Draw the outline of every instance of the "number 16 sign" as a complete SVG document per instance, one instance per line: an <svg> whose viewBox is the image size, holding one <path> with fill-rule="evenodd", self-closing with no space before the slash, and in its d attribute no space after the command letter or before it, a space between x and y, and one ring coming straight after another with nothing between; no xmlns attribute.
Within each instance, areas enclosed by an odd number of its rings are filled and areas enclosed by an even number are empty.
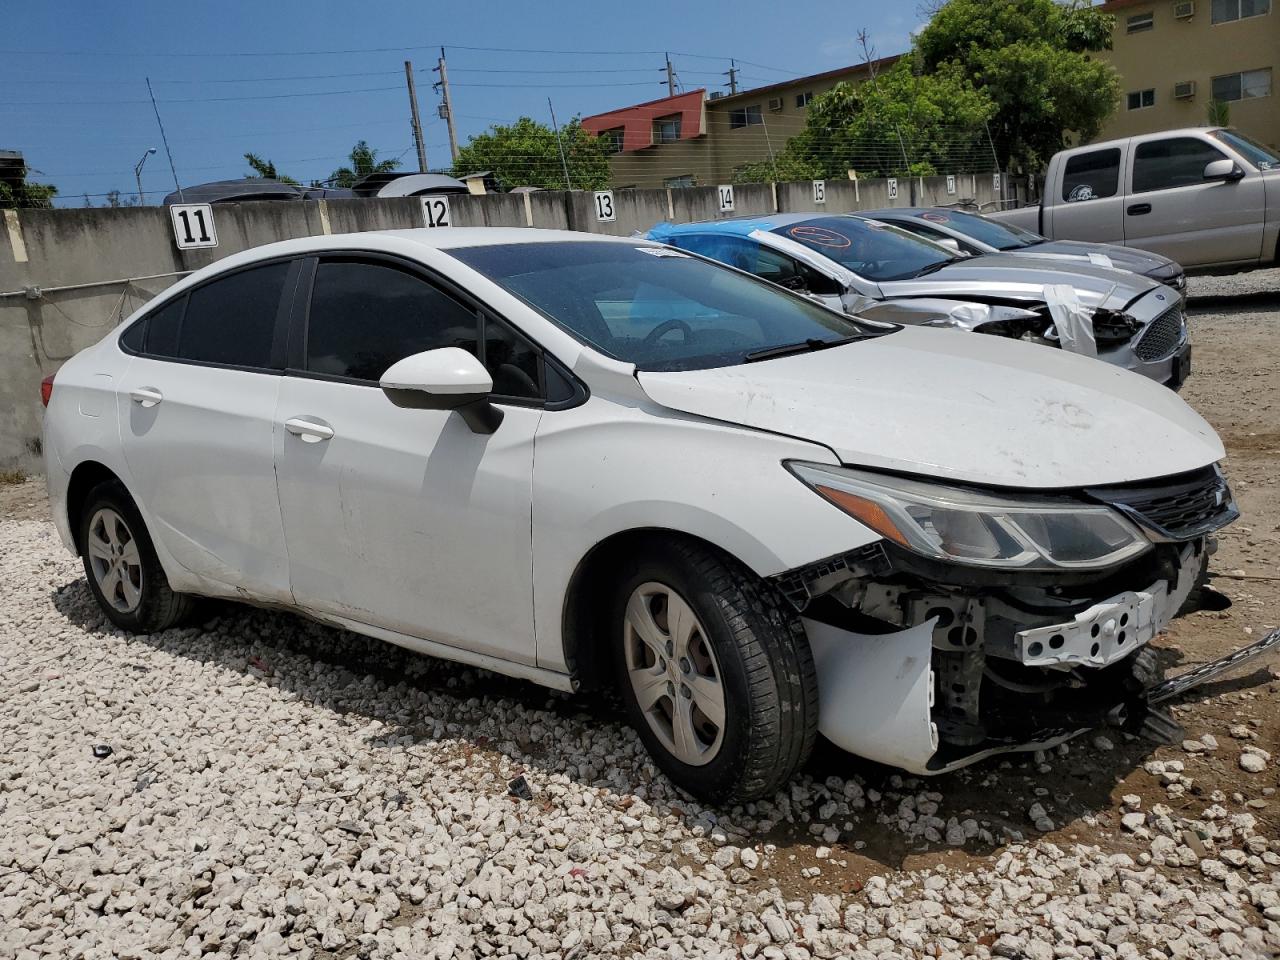
<svg viewBox="0 0 1280 960"><path fill-rule="evenodd" d="M170 207L176 245L180 249L213 248L218 244L211 204L201 203L199 204L175 204Z"/></svg>

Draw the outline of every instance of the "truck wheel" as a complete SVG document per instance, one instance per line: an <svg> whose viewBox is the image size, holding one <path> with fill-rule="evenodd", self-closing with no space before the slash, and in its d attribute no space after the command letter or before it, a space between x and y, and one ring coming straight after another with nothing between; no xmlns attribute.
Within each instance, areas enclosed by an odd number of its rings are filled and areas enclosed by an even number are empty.
<svg viewBox="0 0 1280 960"><path fill-rule="evenodd" d="M813 750L818 723L818 687L811 653L799 619L753 574L709 549L689 542L655 545L621 573L610 622L613 626L619 684L631 722L658 765L676 784L697 797L716 803L741 802L772 794L788 781Z"/></svg>
<svg viewBox="0 0 1280 960"><path fill-rule="evenodd" d="M107 481L93 488L87 496L81 515L80 543L84 567L91 591L105 614L117 626L132 633L152 633L174 626L194 610L194 598L173 591L160 564L142 518L127 492L118 481Z"/></svg>

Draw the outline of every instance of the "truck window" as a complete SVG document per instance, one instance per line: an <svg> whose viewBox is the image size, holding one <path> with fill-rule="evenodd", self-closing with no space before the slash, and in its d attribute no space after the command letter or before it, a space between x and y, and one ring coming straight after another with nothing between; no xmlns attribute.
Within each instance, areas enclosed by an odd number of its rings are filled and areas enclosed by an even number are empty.
<svg viewBox="0 0 1280 960"><path fill-rule="evenodd" d="M1110 197L1118 193L1121 152L1119 148L1109 148L1072 155L1068 160L1064 169L1062 200L1071 203Z"/></svg>
<svg viewBox="0 0 1280 960"><path fill-rule="evenodd" d="M1141 143L1136 149L1133 174L1133 194L1199 184L1203 182L1204 169L1208 163L1225 158L1225 154L1203 140L1189 137L1179 137Z"/></svg>

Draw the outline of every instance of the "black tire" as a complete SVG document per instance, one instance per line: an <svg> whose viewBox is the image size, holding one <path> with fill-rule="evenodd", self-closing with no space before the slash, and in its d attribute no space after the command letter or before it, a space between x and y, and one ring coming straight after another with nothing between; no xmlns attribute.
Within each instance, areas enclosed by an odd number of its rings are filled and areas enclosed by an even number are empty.
<svg viewBox="0 0 1280 960"><path fill-rule="evenodd" d="M656 542L620 570L609 621L618 685L632 724L660 768L677 785L698 798L715 803L743 802L771 795L790 780L814 749L818 720L818 687L812 655L801 623L784 599L746 568L718 552L690 541ZM713 759L697 765L682 762L658 737L640 706L628 672L626 647L626 608L634 592L653 582L673 589L688 604L704 628L724 693L724 726Z"/></svg>
<svg viewBox="0 0 1280 960"><path fill-rule="evenodd" d="M123 630L133 633L153 633L175 626L190 616L195 611L195 598L173 591L161 566L145 524L131 497L119 481L111 480L95 486L86 497L80 516L79 545L90 590L108 619ZM105 595L90 550L91 529L103 510L112 511L123 521L130 539L136 544L140 573L136 587L140 597L132 609L122 610Z"/></svg>

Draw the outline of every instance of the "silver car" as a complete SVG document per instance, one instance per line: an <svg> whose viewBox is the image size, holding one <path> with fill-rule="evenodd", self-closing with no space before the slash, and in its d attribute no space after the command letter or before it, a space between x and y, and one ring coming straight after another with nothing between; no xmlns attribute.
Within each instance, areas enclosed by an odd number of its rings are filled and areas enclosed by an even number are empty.
<svg viewBox="0 0 1280 960"><path fill-rule="evenodd" d="M1186 275L1180 264L1164 256L1135 248L1113 244L1048 239L1023 228L967 211L947 208L907 207L862 212L860 216L895 226L939 243L955 251L972 256L999 253L1054 259L1079 264L1110 266L1142 275L1176 290L1185 297Z"/></svg>
<svg viewBox="0 0 1280 960"><path fill-rule="evenodd" d="M1089 354L1178 389L1190 373L1190 351L1181 295L1172 288L1131 272L1084 263L996 254L971 259L899 228L855 215L780 214L767 216L675 225L662 223L649 230L648 238L715 259L809 295L833 307L866 318L907 324L952 328L1030 341Z"/></svg>

